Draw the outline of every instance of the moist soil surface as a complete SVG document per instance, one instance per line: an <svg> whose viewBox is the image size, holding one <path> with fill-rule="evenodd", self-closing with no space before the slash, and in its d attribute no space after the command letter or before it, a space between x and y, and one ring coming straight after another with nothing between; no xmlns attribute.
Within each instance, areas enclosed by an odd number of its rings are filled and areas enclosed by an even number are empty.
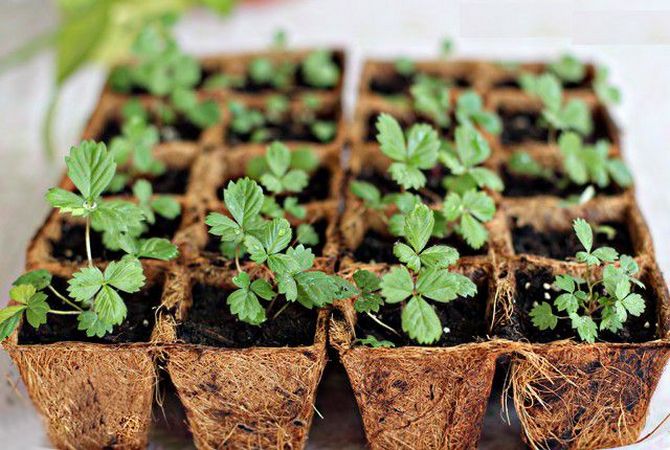
<svg viewBox="0 0 670 450"><path fill-rule="evenodd" d="M504 184L504 189L503 194L507 197L529 197L545 195L566 198L570 196L579 195L586 189L586 185L581 186L573 183L564 183L561 181L554 182L541 177L535 177L516 174L503 167L500 174ZM618 195L624 191L615 183L611 183L605 188L599 188L594 186L598 195ZM560 180L563 176L558 173L554 173L555 180Z"/></svg>
<svg viewBox="0 0 670 450"><path fill-rule="evenodd" d="M145 287L140 292L132 294L123 293L122 297L128 309L127 317L122 324L114 327L113 332L101 338L93 337L87 337L85 332L77 329L78 325L77 315L62 315L48 314L48 323L41 325L37 330L24 321L19 333L18 340L19 344L29 345L34 344L48 344L57 342L74 341L111 344L149 341L154 326L156 309L159 305L161 300L163 283L154 283L150 288ZM48 304L54 309L68 311L73 309L69 306L63 303L56 297L49 293ZM67 283L65 279L55 277L52 283L53 287L61 293L67 295Z"/></svg>
<svg viewBox="0 0 670 450"><path fill-rule="evenodd" d="M321 141L312 131L310 125L296 118L285 117L282 121L275 123L267 123L262 128L265 132L265 136L261 142L270 142L275 140L284 141L289 141L308 142L318 144L325 144L331 142L336 138L337 131L329 141ZM230 127L228 127L225 140L228 145L232 146L244 144L252 142L253 131L246 134L237 133ZM315 120L331 122L337 125L338 115L334 109L319 111L315 113Z"/></svg>
<svg viewBox="0 0 670 450"><path fill-rule="evenodd" d="M472 278L478 288L478 293L473 297L460 297L448 303L443 303L428 301L433 306L444 328L440 340L430 346L446 347L479 340L486 336L485 310L488 293L488 283L486 274L482 271L477 271ZM373 314L379 319L401 333L398 335L381 326L366 314L359 314L355 330L356 336L361 339L369 335L375 336L379 340L387 340L392 342L397 346L421 345L402 332L401 320L402 304L383 305L378 312Z"/></svg>
<svg viewBox="0 0 670 450"><path fill-rule="evenodd" d="M177 332L179 339L188 343L233 348L301 346L308 346L314 343L318 310L309 310L297 303L291 303L275 318L271 318L285 305L286 300L282 297L277 298L271 310L267 312L268 320L258 327L239 321L231 312L225 300L232 290L205 284L197 284L192 287L193 304L189 310L186 320L178 325ZM267 307L268 302L261 300Z"/></svg>
<svg viewBox="0 0 670 450"><path fill-rule="evenodd" d="M529 225L512 226L512 239L515 253L536 255L561 260L574 257L577 252L584 249L572 229L560 230L548 230L540 231ZM605 222L598 224L612 227L617 232L611 241L604 233L595 233L593 248L606 246L614 248L620 254L636 256L632 239L627 226L620 222Z"/></svg>
<svg viewBox="0 0 670 450"><path fill-rule="evenodd" d="M391 74L379 75L372 78L369 83L369 88L372 92L383 95L392 95L409 93L411 86L413 83L414 75L405 76L394 71ZM452 86L460 88L466 88L471 87L471 83L466 77L460 76L446 78L446 81ZM444 78L443 76L439 76L439 78Z"/></svg>
<svg viewBox="0 0 670 450"><path fill-rule="evenodd" d="M548 342L563 339L573 338L579 340L576 330L572 329L569 320L559 319L558 324L554 330L540 330L533 325L529 314L535 302L547 302L553 305L553 302L560 293L551 287L555 277L548 268L539 268L533 270L516 272L516 286L515 307L519 317L513 320L513 329L532 342ZM652 289L642 290L634 286L633 291L641 294L645 300L646 306L645 311L638 317L629 315L623 329L615 333L606 330L600 331L598 340L608 342L644 342L658 338L656 309L657 301Z"/></svg>
<svg viewBox="0 0 670 450"><path fill-rule="evenodd" d="M393 244L402 240L400 237L396 237L379 233L373 230L369 230L365 235L362 242L353 252L353 257L360 262L370 262L394 264L399 262L397 257L393 253ZM465 256L486 255L487 251L486 246L476 251L470 247L458 236L453 235L442 239L435 238L431 238L426 247L433 245L448 245L458 250L460 256Z"/></svg>
<svg viewBox="0 0 670 450"><path fill-rule="evenodd" d="M502 120L503 128L500 138L503 145L511 145L532 142L547 143L549 138L549 132L548 128L541 126L541 115L539 111L514 111L504 108L499 108L497 112ZM597 111L593 115L593 132L584 138L585 143L592 144L601 139L607 139L612 142L604 116L601 112Z"/></svg>
<svg viewBox="0 0 670 450"><path fill-rule="evenodd" d="M51 253L53 257L57 259L73 261L79 263L86 260L85 227L83 224L72 224L64 221L61 226L61 236L57 241L51 240L52 249ZM156 215L156 221L141 237L145 238L156 237L171 240L178 229L180 221L180 216L172 220ZM110 261L119 259L126 254L122 251L113 251L106 248L103 244L101 234L91 230L91 251L94 259Z"/></svg>
<svg viewBox="0 0 670 450"><path fill-rule="evenodd" d="M151 182L154 194L175 195L185 195L190 177L190 168L178 168L168 167L164 173L155 177L147 175L142 175L131 180L121 191L113 193L113 195L133 195L132 187L135 181L139 178L146 179Z"/></svg>
<svg viewBox="0 0 670 450"><path fill-rule="evenodd" d="M183 117L179 116L174 124L166 125L153 124L158 127L159 133L160 143L178 141L198 141L202 130L198 127ZM122 126L118 119L110 119L105 124L102 131L96 140L103 142L109 145L114 137L122 135Z"/></svg>

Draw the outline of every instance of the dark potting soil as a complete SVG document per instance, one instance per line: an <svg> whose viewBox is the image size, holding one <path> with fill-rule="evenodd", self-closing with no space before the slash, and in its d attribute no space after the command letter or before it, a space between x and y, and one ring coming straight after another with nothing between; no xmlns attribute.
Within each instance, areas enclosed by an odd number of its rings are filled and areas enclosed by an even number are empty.
<svg viewBox="0 0 670 450"><path fill-rule="evenodd" d="M570 183L564 186L541 177L534 177L523 175L518 175L511 172L505 166L501 171L501 175L504 185L504 190L503 192L506 197L530 197L544 195L566 198L575 195L580 195L586 187ZM596 188L597 195L618 195L624 191L615 183L611 183L605 188ZM560 180L561 174L555 173L555 178Z"/></svg>
<svg viewBox="0 0 670 450"><path fill-rule="evenodd" d="M359 262L370 262L394 264L399 262L397 257L393 253L393 243L402 241L401 238L390 235L382 234L370 229L365 235L362 242L353 252L353 257ZM439 245L448 245L458 250L460 256L467 256L486 255L487 251L487 247L475 250L470 247L457 235L452 235L447 238L440 239L436 238L431 238L426 246Z"/></svg>
<svg viewBox="0 0 670 450"><path fill-rule="evenodd" d="M488 280L486 274L482 271L477 271L471 279L477 284L478 291L474 297L460 297L448 303L433 302L429 300L445 328L439 341L430 346L446 347L476 341L486 336L487 330L485 318L486 304L488 293ZM400 336L381 326L366 314L359 314L355 331L357 337L362 338L372 334L379 340L389 340L397 346L420 345L402 332L401 319L402 305L397 304L382 306L378 312L374 314L377 318L397 331L401 332Z"/></svg>
<svg viewBox="0 0 670 450"><path fill-rule="evenodd" d="M401 127L405 130L418 123L428 123L438 130L438 133L441 138L451 141L454 139L454 135L455 129L454 125L456 122L455 117L452 113L450 119L450 125L445 127L438 126L434 121L427 117L421 116L413 117L412 119L395 117L398 121ZM376 123L380 113L371 113L367 119L367 127L366 142L377 142L377 134Z"/></svg>
<svg viewBox="0 0 670 450"><path fill-rule="evenodd" d="M269 123L264 126L265 136L262 142L269 142L277 140L282 141L290 141L307 142L319 144L324 144L332 141L336 136L337 132L330 141L320 141L312 131L310 126L302 121L295 118L288 118L288 117L277 123ZM228 127L225 140L227 144L232 146L244 144L251 142L252 133L242 134L235 132L232 128ZM335 109L328 109L316 113L316 120L334 122L336 125L338 121L338 115Z"/></svg>
<svg viewBox="0 0 670 450"><path fill-rule="evenodd" d="M430 171L423 171L427 179L426 187L421 190L419 194L423 201L429 203L437 203L443 201L446 191L442 183L445 173L445 168L442 166L437 166ZM370 183L377 187L382 195L399 192L400 186L393 180L387 172L382 174L372 168L364 168L356 178L356 180Z"/></svg>
<svg viewBox="0 0 670 450"><path fill-rule="evenodd" d="M382 75L374 77L369 81L369 88L372 92L383 95L391 95L407 93L409 92L414 79L414 75L410 75L408 76L400 74L394 71L391 75ZM445 79L448 83L455 87L463 88L467 88L471 86L470 80L462 76L458 76Z"/></svg>
<svg viewBox="0 0 670 450"><path fill-rule="evenodd" d="M533 325L529 314L535 303L547 302L551 304L560 293L551 287L545 290L545 285L551 286L555 277L548 268L540 268L530 271L516 271L516 286L515 307L518 314L515 325L521 334L532 342L548 342L556 340L571 338L579 339L575 329L571 329L570 320L560 319L554 330L540 330ZM607 342L644 342L657 338L657 299L651 289L642 290L634 286L633 291L641 294L645 300L646 306L645 311L638 317L629 315L623 329L615 333L607 331L599 331L599 340ZM545 298L548 293L549 299Z"/></svg>
<svg viewBox="0 0 670 450"><path fill-rule="evenodd" d="M583 250L582 246L572 228L563 230L548 230L540 231L529 225L518 226L514 225L512 229L512 238L515 254L531 254L561 260L574 257L577 252ZM593 249L604 246L613 247L620 254L625 254L631 256L637 256L630 233L626 224L619 222L606 222L599 224L612 227L617 232L611 241L604 233L595 233Z"/></svg>
<svg viewBox="0 0 670 450"><path fill-rule="evenodd" d="M522 89L518 81L517 77L508 77L500 79L493 84L493 88L511 88ZM576 89L582 89L589 88L591 84L591 79L587 75L582 81L577 83L573 82L563 82L562 84L563 88L567 90Z"/></svg>
<svg viewBox="0 0 670 450"><path fill-rule="evenodd" d="M99 142L104 142L108 147L111 142L113 138L122 134L121 127L118 120L113 119L106 121L102 131L99 135L96 140Z"/></svg>
<svg viewBox="0 0 670 450"><path fill-rule="evenodd" d="M258 327L239 321L231 312L225 300L232 290L210 285L197 284L192 287L193 304L189 310L187 318L177 328L178 338L188 343L207 345L219 347L245 348L257 346L268 347L299 346L313 345L318 311L307 309L297 303L290 303L276 318L272 318L285 303L285 298L277 298L272 311L268 311L268 320ZM264 300L260 300L266 307L270 304Z"/></svg>
<svg viewBox="0 0 670 450"><path fill-rule="evenodd" d="M19 344L27 345L36 344L48 344L57 342L74 341L112 344L116 343L147 342L150 338L155 322L155 312L160 303L162 294L163 283L154 283L151 287L142 289L139 293L122 295L128 310L127 317L121 325L115 326L112 333L101 338L95 337L87 337L85 332L77 329L78 323L76 315L64 315L48 314L48 323L41 325L37 330L24 321L19 333ZM51 308L59 310L73 310L70 306L63 303L56 297L50 294L47 300ZM65 279L56 277L52 282L53 287L63 294L67 294L67 283Z"/></svg>
<svg viewBox="0 0 670 450"><path fill-rule="evenodd" d="M56 241L50 240L52 248L51 253L55 259L73 261L79 263L86 260L85 226L81 224L75 224L63 222L61 226L61 237ZM141 236L144 238L156 237L171 240L177 231L180 224L180 218L172 219L166 219L160 216L156 215L156 222ZM116 251L108 250L103 244L101 234L92 230L91 233L91 253L95 259L108 261L120 259L126 254L122 251Z"/></svg>
<svg viewBox="0 0 670 450"><path fill-rule="evenodd" d="M527 142L548 142L549 136L549 129L540 125L540 119L541 115L539 111L513 111L503 108L499 108L498 113L503 124L503 128L500 139L503 145L512 145ZM593 132L584 138L585 143L592 144L601 139L606 139L612 142L604 114L600 111L596 111L593 115Z"/></svg>
<svg viewBox="0 0 670 450"><path fill-rule="evenodd" d="M187 188L190 177L190 170L188 167L184 168L178 168L168 167L163 174L153 177L144 174L140 178L146 179L151 182L154 194L177 195L182 195L186 193ZM112 194L115 195L133 195L132 187L136 179L132 179L121 191Z"/></svg>

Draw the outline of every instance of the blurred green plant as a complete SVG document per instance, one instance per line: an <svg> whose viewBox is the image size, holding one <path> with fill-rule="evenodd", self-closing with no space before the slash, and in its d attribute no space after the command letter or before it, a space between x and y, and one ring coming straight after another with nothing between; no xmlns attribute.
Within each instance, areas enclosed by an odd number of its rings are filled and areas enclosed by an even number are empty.
<svg viewBox="0 0 670 450"><path fill-rule="evenodd" d="M238 0L55 0L60 16L59 24L54 28L43 33L6 55L0 58L0 74L18 65L47 50L54 50L56 57L55 83L52 90L43 124L42 134L47 155L51 159L55 153L52 135L53 123L57 110L58 99L63 86L71 76L88 63L98 63L111 67L128 58L132 46L141 30L149 23L155 21L175 22L181 13L192 7L205 6L223 15L230 13Z"/></svg>

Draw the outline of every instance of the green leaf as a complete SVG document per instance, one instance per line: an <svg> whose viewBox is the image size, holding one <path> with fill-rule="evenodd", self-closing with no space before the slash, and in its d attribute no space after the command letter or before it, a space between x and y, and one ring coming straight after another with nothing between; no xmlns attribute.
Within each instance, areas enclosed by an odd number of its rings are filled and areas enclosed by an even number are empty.
<svg viewBox="0 0 670 450"><path fill-rule="evenodd" d="M414 109L419 112L430 117L438 126L445 127L449 125L450 121L449 113L450 105L450 96L449 89L446 82L442 79L425 74L421 74L416 77L414 84L409 88L414 101Z"/></svg>
<svg viewBox="0 0 670 450"><path fill-rule="evenodd" d="M590 253L592 248L593 242L593 233L590 224L585 220L581 218L573 220L573 227L576 234L580 242L587 252Z"/></svg>
<svg viewBox="0 0 670 450"><path fill-rule="evenodd" d="M554 302L556 307L558 311L567 311L569 315L576 313L579 307L579 301L575 295L571 293L565 293L558 296Z"/></svg>
<svg viewBox="0 0 670 450"><path fill-rule="evenodd" d="M89 310L82 313L77 316L78 323L78 330L82 330L85 331L88 337L96 336L101 338L106 334L111 332L113 328L113 324L101 320L97 313L94 311Z"/></svg>
<svg viewBox="0 0 670 450"><path fill-rule="evenodd" d="M11 285L15 286L27 284L34 286L36 290L42 290L51 284L52 276L47 270L41 269L28 272L22 275L15 280Z"/></svg>
<svg viewBox="0 0 670 450"><path fill-rule="evenodd" d="M422 344L430 344L439 340L442 334L442 329L440 321L435 311L430 304L418 296L413 296L403 310L401 315L402 329L413 339Z"/></svg>
<svg viewBox="0 0 670 450"><path fill-rule="evenodd" d="M158 214L163 217L167 219L174 219L178 217L181 213L181 206L179 202L174 198L169 196L159 196L152 200L150 204L152 209Z"/></svg>
<svg viewBox="0 0 670 450"><path fill-rule="evenodd" d="M399 161L403 161L407 152L403 131L395 118L388 114L382 113L377 117L376 127L378 132L377 137L382 152L393 160Z"/></svg>
<svg viewBox="0 0 670 450"><path fill-rule="evenodd" d="M105 282L105 278L102 272L96 267L85 267L76 272L75 272L70 280L68 280L68 292L77 302L86 302L93 298L103 285Z"/></svg>
<svg viewBox="0 0 670 450"><path fill-rule="evenodd" d="M596 257L601 261L606 262L613 262L617 260L618 256L618 252L614 248L608 247L601 247L593 251L592 255Z"/></svg>
<svg viewBox="0 0 670 450"><path fill-rule="evenodd" d="M333 59L332 52L325 50L317 50L310 53L303 61L301 67L305 83L309 86L320 88L330 88L336 86L340 78L340 69Z"/></svg>
<svg viewBox="0 0 670 450"><path fill-rule="evenodd" d="M425 247L431 236L435 221L432 210L424 204L416 205L414 210L405 217L404 236L416 253L420 253Z"/></svg>
<svg viewBox="0 0 670 450"><path fill-rule="evenodd" d="M420 273L416 285L417 292L430 299L441 302L448 302L453 300L460 296L463 297L469 297L475 295L477 291L476 285L467 277L441 269L430 268Z"/></svg>
<svg viewBox="0 0 670 450"><path fill-rule="evenodd" d="M477 249L481 248L488 240L488 231L484 226L471 215L466 213L461 218L459 230L460 233L465 240L472 248Z"/></svg>
<svg viewBox="0 0 670 450"><path fill-rule="evenodd" d="M421 261L419 257L415 251L410 247L403 243L396 242L393 247L393 254L404 264L409 268L414 271L418 271L421 267Z"/></svg>
<svg viewBox="0 0 670 450"><path fill-rule="evenodd" d="M631 315L636 316L640 316L645 310L645 302L641 295L636 293L632 293L624 298L621 302L626 309Z"/></svg>
<svg viewBox="0 0 670 450"><path fill-rule="evenodd" d="M109 263L104 273L105 282L119 290L129 293L138 292L144 284L146 280L142 266L139 260L134 258L125 258L120 261L113 261Z"/></svg>
<svg viewBox="0 0 670 450"><path fill-rule="evenodd" d="M556 275L554 282L554 286L560 289L570 293L574 293L577 284L578 284L574 277L567 275Z"/></svg>
<svg viewBox="0 0 670 450"><path fill-rule="evenodd" d="M623 161L619 159L614 158L607 161L607 168L611 176L618 185L622 187L630 187L633 183L633 178L631 173L626 165Z"/></svg>
<svg viewBox="0 0 670 450"><path fill-rule="evenodd" d="M254 181L248 178L245 178L236 182L231 180L224 192L224 201L228 209L235 220L245 232L246 231L260 211L263 204L263 192L260 186Z"/></svg>
<svg viewBox="0 0 670 450"><path fill-rule="evenodd" d="M301 170L292 169L281 179L281 183L287 192L300 192L308 185L309 181L309 175L305 172Z"/></svg>
<svg viewBox="0 0 670 450"><path fill-rule="evenodd" d="M41 325L47 322L47 313L49 312L50 308L46 301L47 299L47 295L41 292L37 292L29 299L26 305L26 318L29 324L35 328L37 328Z"/></svg>
<svg viewBox="0 0 670 450"><path fill-rule="evenodd" d="M23 284L12 287L10 290L9 295L10 299L23 304L26 304L31 297L37 292L36 288L30 284Z"/></svg>
<svg viewBox="0 0 670 450"><path fill-rule="evenodd" d="M209 233L221 237L222 241L237 241L241 239L243 234L241 227L234 221L228 217L220 213L209 213L206 219L206 223L210 228Z"/></svg>
<svg viewBox="0 0 670 450"><path fill-rule="evenodd" d="M333 279L328 275L319 271L310 271L296 274L294 277L297 287L298 294L297 299L302 305L310 308L313 306L322 307L332 303L335 299L338 290Z"/></svg>
<svg viewBox="0 0 670 450"><path fill-rule="evenodd" d="M93 141L82 141L79 146L71 147L69 156L64 157L68 170L68 176L87 201L91 203L104 192L111 181L115 173L116 165L112 157L107 151L104 143L96 143Z"/></svg>
<svg viewBox="0 0 670 450"><path fill-rule="evenodd" d="M405 163L395 162L397 163L392 163L388 170L393 180L395 181L405 189L419 189L426 185L426 177L420 170Z"/></svg>
<svg viewBox="0 0 670 450"><path fill-rule="evenodd" d="M292 232L290 224L286 219L280 218L276 218L271 221L266 223L261 234L261 242L268 255L279 253L290 244L292 236Z"/></svg>
<svg viewBox="0 0 670 450"><path fill-rule="evenodd" d="M380 288L381 281L378 276L371 272L367 270L358 270L353 274L353 279L357 287L363 292L373 292L379 290Z"/></svg>
<svg viewBox="0 0 670 450"><path fill-rule="evenodd" d="M380 206L381 198L381 194L378 188L372 184L367 182L352 180L349 185L349 190L355 195L363 200L368 207L376 208Z"/></svg>
<svg viewBox="0 0 670 450"><path fill-rule="evenodd" d="M386 340L379 340L375 337L371 335L368 335L364 338L360 339L356 339L355 343L362 345L367 346L374 348L392 348L396 346L393 342Z"/></svg>
<svg viewBox="0 0 670 450"><path fill-rule="evenodd" d="M261 305L255 293L247 289L238 289L231 293L227 298L227 304L229 305L231 313L237 316L241 321L249 323L253 325L259 325L266 320L266 316L265 311Z"/></svg>
<svg viewBox="0 0 670 450"><path fill-rule="evenodd" d="M291 155L289 149L283 144L275 140L267 149L266 156L267 165L276 177L282 177L288 171L291 161Z"/></svg>
<svg viewBox="0 0 670 450"><path fill-rule="evenodd" d="M533 325L542 330L551 329L553 330L556 326L558 322L558 318L553 314L550 303L543 302L533 307L529 314L531 318Z"/></svg>
<svg viewBox="0 0 670 450"><path fill-rule="evenodd" d="M478 187L483 188L488 188L494 191L499 192L503 190L504 186L502 181L498 175L488 169L482 168L477 167L470 170L469 175L473 177L476 182Z"/></svg>
<svg viewBox="0 0 670 450"><path fill-rule="evenodd" d="M549 64L549 69L562 80L567 82L578 83L582 81L586 74L586 66L573 55L569 54L563 54L559 60L553 63Z"/></svg>
<svg viewBox="0 0 670 450"><path fill-rule="evenodd" d="M438 151L440 147L440 142L436 131L430 126L426 124L415 124L410 129L407 136L407 150L406 160L415 167L422 169L431 169L437 161Z"/></svg>
<svg viewBox="0 0 670 450"><path fill-rule="evenodd" d="M397 303L404 300L413 294L414 284L411 276L408 270L403 266L393 268L386 274L382 277L381 284L381 293L387 303Z"/></svg>
<svg viewBox="0 0 670 450"><path fill-rule="evenodd" d="M84 206L85 200L76 194L60 188L51 188L47 191L46 200L50 203L52 207L59 209L61 213L69 213L75 216L82 216L86 214L86 210Z"/></svg>
<svg viewBox="0 0 670 450"><path fill-rule="evenodd" d="M444 245L435 245L424 250L420 255L421 262L426 266L440 269L441 268L446 268L456 263L459 258L459 254L457 250L451 247Z"/></svg>
<svg viewBox="0 0 670 450"><path fill-rule="evenodd" d="M577 330L578 334L583 341L590 343L594 343L596 338L598 334L597 327L595 323L591 317L587 316L580 316L576 314L573 314L570 316L572 324L572 327Z"/></svg>
<svg viewBox="0 0 670 450"><path fill-rule="evenodd" d="M319 244L319 236L314 228L311 224L300 224L297 229L297 236L296 238L298 243L311 246L315 246Z"/></svg>
<svg viewBox="0 0 670 450"><path fill-rule="evenodd" d="M252 282L250 286L252 292L253 292L260 297L266 300L270 300L276 297L277 294L273 290L271 285L265 280L261 279L257 279Z"/></svg>
<svg viewBox="0 0 670 450"><path fill-rule="evenodd" d="M123 300L115 290L109 286L104 285L97 294L94 301L94 309L98 316L98 318L101 322L113 325L119 325L125 320L127 313L127 309Z"/></svg>
<svg viewBox="0 0 670 450"><path fill-rule="evenodd" d="M168 240L163 238L151 238L140 241L139 248L135 256L138 258L144 258L168 261L176 258L179 254L177 247Z"/></svg>
<svg viewBox="0 0 670 450"><path fill-rule="evenodd" d="M268 255L266 251L262 241L258 238L252 235L247 235L244 239L244 244L247 251L251 260L257 263L262 264L268 259ZM272 264L270 264L270 268L274 271Z"/></svg>
<svg viewBox="0 0 670 450"><path fill-rule="evenodd" d="M0 342L4 341L7 337L11 335L17 327L20 321L22 314L26 307L23 305L17 305L15 306L8 306L4 309L0 309Z"/></svg>

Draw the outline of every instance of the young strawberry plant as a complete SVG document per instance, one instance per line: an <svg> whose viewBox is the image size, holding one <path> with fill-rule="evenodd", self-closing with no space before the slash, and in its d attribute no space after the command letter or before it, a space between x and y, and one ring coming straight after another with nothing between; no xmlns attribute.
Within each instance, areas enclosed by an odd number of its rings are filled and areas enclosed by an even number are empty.
<svg viewBox="0 0 670 450"><path fill-rule="evenodd" d="M341 74L340 68L334 60L332 52L325 50L315 50L308 55L301 63L301 72L303 80L307 86L322 89L332 88L339 82Z"/></svg>
<svg viewBox="0 0 670 450"><path fill-rule="evenodd" d="M416 111L425 115L433 121L439 128L445 128L449 126L450 122L450 91L446 82L442 79L419 73L410 89L413 100L413 106Z"/></svg>
<svg viewBox="0 0 670 450"><path fill-rule="evenodd" d="M487 111L483 109L483 102L481 96L474 91L466 91L459 96L456 105L456 116L457 122L461 125L478 125L491 134L498 135L502 130L501 120L495 112Z"/></svg>
<svg viewBox="0 0 670 450"><path fill-rule="evenodd" d="M196 59L181 52L167 27L152 23L139 34L133 46L134 63L117 67L110 76L110 86L117 92L129 93L136 89L140 89L160 98L160 116L163 123L171 124L176 121L178 115L182 116L194 125L202 129L212 126L220 120L220 112L218 106L213 100L200 101L194 90L201 77L201 69Z"/></svg>
<svg viewBox="0 0 670 450"><path fill-rule="evenodd" d="M354 307L357 312L367 314L383 327L390 328L387 324L381 322L372 315L385 305L402 304L401 322L403 332L421 344L431 344L437 342L442 335L444 327L429 300L440 303L447 303L459 297L470 297L476 294L477 286L466 276L448 271L448 267L456 263L459 257L458 252L453 248L442 245L427 246L435 223L433 212L425 205L417 205L415 209L406 216L404 227L404 242L397 242L394 246L394 253L402 264L394 267L380 279L368 270L357 271L354 275L356 301ZM368 339L360 342L376 346L390 344L381 344L375 340Z"/></svg>
<svg viewBox="0 0 670 450"><path fill-rule="evenodd" d="M301 244L295 247L291 246L293 232L289 223L286 219L278 217L268 220L261 215L265 199L261 186L249 178L230 182L224 192L224 201L231 217L218 213L211 213L207 218L207 224L211 227L210 232L232 246L237 274L233 281L238 288L228 296L227 301L231 312L243 321L255 325L259 325L267 320L267 311L272 310L275 317L291 302L296 302L309 309L321 307L331 304L334 300L349 297L351 289L345 281L335 276L320 271L312 270L314 259L312 252ZM249 274L241 269L240 256L246 251L252 261L263 266L271 275L271 282L261 277L252 280ZM277 310L273 310L279 293L288 302ZM272 156L269 161L270 166L277 166L279 159ZM271 302L266 309L259 299Z"/></svg>
<svg viewBox="0 0 670 450"><path fill-rule="evenodd" d="M519 81L524 91L531 95L536 96L542 101L543 107L540 125L550 130L549 140L554 141L556 131L566 131L570 130L578 132L584 136L590 135L593 130L593 123L590 110L583 100L576 98L565 100L560 82L553 74L547 73L540 75L534 75L525 73L520 76Z"/></svg>
<svg viewBox="0 0 670 450"><path fill-rule="evenodd" d="M9 297L17 303L0 310L0 340L5 339L19 324L21 318L24 314L28 324L35 328L47 322L49 314L77 316L79 330L85 331L87 336L103 337L126 319L127 309L122 295L138 292L144 285L146 281L142 265L138 258L169 260L177 256L177 248L165 239L139 239L136 230L142 229L146 220L146 205L139 206L122 200L104 200L101 196L115 176L116 164L103 143L86 141L71 149L66 161L69 177L78 191L73 192L58 188L51 188L46 195L47 201L61 212L83 219L85 223L85 234L87 265L74 273L68 284L67 295L57 290L52 284L52 275L44 270L33 271L23 275L15 281ZM110 261L104 270L96 266L91 249L91 228L104 233L104 240L116 243L129 254L117 261ZM51 295L67 309L52 308L47 301Z"/></svg>
<svg viewBox="0 0 670 450"><path fill-rule="evenodd" d="M576 219L573 224L575 232L584 249L575 255L575 260L586 264L587 272L584 279L565 274L557 275L553 286L562 293L553 301L553 305L544 301L535 305L530 312L533 325L542 330L555 329L560 320L569 320L572 328L576 330L581 340L592 343L598 338L599 331L605 330L615 333L622 329L629 315L638 316L645 311L645 299L639 294L632 291L634 286L644 290L644 284L635 277L640 268L632 257L625 255L619 256L616 250L610 247L593 248L594 237L591 225L583 219Z"/></svg>
<svg viewBox="0 0 670 450"><path fill-rule="evenodd" d="M586 67L576 56L569 54L564 54L556 61L549 64L548 67L549 71L561 80L564 84L576 85L582 82L586 76Z"/></svg>

